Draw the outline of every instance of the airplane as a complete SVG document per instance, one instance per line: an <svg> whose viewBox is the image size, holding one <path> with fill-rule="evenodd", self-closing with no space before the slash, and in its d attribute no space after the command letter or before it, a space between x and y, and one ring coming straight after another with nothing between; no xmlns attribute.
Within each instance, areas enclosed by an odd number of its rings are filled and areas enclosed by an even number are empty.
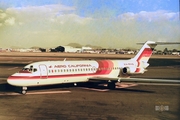
<svg viewBox="0 0 180 120"><path fill-rule="evenodd" d="M87 82L92 81L94 82L99 81L106 82L109 88L113 89L117 86L116 85L115 83L120 82L146 82L165 83L163 82L170 83L174 82L176 83L180 83L180 81L176 80L172 80L150 79L143 79L137 78L139 79L130 78L131 75L136 74L142 74L146 71L148 71L146 69L149 65L148 61L151 56L154 49L157 45L158 44L168 44L162 42L146 41L148 42L142 43L144 44L140 50L135 56L136 57L126 60L92 60L70 61L45 61L35 62L28 65L18 72L12 75L7 79L7 83L13 86L17 86L22 88L21 93L25 95L27 91L27 87L37 86L50 85L61 84L70 83L74 83L75 86L79 82ZM174 43L169 43L169 44L173 44Z"/></svg>

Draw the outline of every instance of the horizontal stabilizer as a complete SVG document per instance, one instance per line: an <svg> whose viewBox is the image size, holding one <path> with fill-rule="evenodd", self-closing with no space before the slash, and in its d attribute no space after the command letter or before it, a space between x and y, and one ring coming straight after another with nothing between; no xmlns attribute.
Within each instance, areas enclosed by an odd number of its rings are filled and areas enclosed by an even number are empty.
<svg viewBox="0 0 180 120"><path fill-rule="evenodd" d="M155 42L155 43L153 43L153 44L156 44L156 45L180 44L180 42ZM146 43L136 43L141 45ZM152 44L152 43L151 44Z"/></svg>

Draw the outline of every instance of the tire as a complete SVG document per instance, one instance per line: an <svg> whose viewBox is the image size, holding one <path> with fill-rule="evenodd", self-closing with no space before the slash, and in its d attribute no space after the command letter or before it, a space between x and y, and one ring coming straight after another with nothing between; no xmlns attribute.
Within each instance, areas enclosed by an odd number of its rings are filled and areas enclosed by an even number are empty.
<svg viewBox="0 0 180 120"><path fill-rule="evenodd" d="M21 93L24 95L27 93L26 89L25 91L24 89Z"/></svg>

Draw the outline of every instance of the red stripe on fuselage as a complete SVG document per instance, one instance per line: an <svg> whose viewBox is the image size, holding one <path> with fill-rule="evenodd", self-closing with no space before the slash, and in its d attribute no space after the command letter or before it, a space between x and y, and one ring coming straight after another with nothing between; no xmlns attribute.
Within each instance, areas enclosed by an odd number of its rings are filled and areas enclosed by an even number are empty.
<svg viewBox="0 0 180 120"><path fill-rule="evenodd" d="M108 60L100 60L102 61L97 61L99 65L99 67L95 74L108 74L113 70L111 68L114 66L112 61Z"/></svg>
<svg viewBox="0 0 180 120"><path fill-rule="evenodd" d="M76 74L62 75L56 75L42 76L11 76L7 79L12 80L18 80L16 79L23 80L27 79L25 80L30 79L28 80L32 79L36 79L47 78L62 78L75 77L90 76L94 76L105 75L107 74L101 74L103 73L98 74L94 73L96 74L92 73L89 73L91 74L85 73L87 74Z"/></svg>
<svg viewBox="0 0 180 120"><path fill-rule="evenodd" d="M61 78L74 77L90 76L95 75L96 74L69 74L70 75L56 75L42 76L11 76L7 79L10 80L18 80L16 79L22 80L26 80L24 79L29 80L30 80L33 79L31 80L35 79L39 79L43 78L42 80L46 80L44 78ZM97 74L98 75L103 75L101 74Z"/></svg>

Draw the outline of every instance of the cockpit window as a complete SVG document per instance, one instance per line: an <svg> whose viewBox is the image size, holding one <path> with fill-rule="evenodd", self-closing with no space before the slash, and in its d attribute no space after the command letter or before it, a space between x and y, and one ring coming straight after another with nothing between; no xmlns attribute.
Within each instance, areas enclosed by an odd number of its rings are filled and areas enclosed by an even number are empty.
<svg viewBox="0 0 180 120"><path fill-rule="evenodd" d="M32 72L33 70L33 66L31 64L29 71Z"/></svg>
<svg viewBox="0 0 180 120"><path fill-rule="evenodd" d="M31 65L30 68L23 68L22 71L35 72L37 71L37 68L33 68Z"/></svg>
<svg viewBox="0 0 180 120"><path fill-rule="evenodd" d="M36 72L38 70L35 68L34 67L33 72Z"/></svg>
<svg viewBox="0 0 180 120"><path fill-rule="evenodd" d="M24 68L21 70L25 71L29 71L29 68Z"/></svg>

